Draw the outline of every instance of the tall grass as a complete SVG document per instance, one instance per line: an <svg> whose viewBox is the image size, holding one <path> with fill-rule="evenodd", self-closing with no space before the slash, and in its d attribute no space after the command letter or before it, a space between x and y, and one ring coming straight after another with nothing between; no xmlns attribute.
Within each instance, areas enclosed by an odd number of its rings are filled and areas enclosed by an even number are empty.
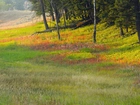
<svg viewBox="0 0 140 105"><path fill-rule="evenodd" d="M61 31L62 41L58 41L55 36L57 36L55 32L50 33L46 33L33 36L29 35L37 30L42 30L43 27L41 23L40 23L32 27L28 27L8 30L8 34L2 34L7 30L1 30L0 35L1 39L0 40L0 105L139 105L140 103L140 80L139 82L140 70L137 60L139 59L139 45L131 43L136 42L136 35L129 36L125 38L118 37L118 31L114 26L107 28L103 25L99 25L97 37L98 37L98 44L93 44L92 41L92 26L83 27L76 30L72 30L70 29ZM136 65L128 65L135 59ZM16 37L20 37L23 36L27 36L24 40ZM120 61L122 59L125 61L116 64L116 60ZM126 64L125 60L129 60L130 62ZM10 34L13 32L13 35ZM112 30L116 29L115 31ZM130 46L128 45L133 44Z"/></svg>
<svg viewBox="0 0 140 105"><path fill-rule="evenodd" d="M140 104L139 97L140 99L139 93L140 91L138 85L134 83L135 79L133 78L138 78L138 70L133 71L129 68L129 72L126 67L122 68L118 67L114 67L115 64L108 63L108 64L104 63L100 64L81 64L70 66L66 64L57 64L56 62L50 61L49 57L45 57L45 54L41 56L39 55L35 57L26 59L27 56L20 60L19 59L6 61L0 60L0 64L3 66L0 69L0 98L1 105L8 105L6 104L15 105L33 105L31 104L38 105L91 105L95 104L100 105L102 104L107 105L119 105L117 104L124 105L136 105ZM22 53L23 49L24 49L24 52L29 52L29 48L25 50L24 47L20 52ZM33 52L32 55L38 54L38 52Z"/></svg>

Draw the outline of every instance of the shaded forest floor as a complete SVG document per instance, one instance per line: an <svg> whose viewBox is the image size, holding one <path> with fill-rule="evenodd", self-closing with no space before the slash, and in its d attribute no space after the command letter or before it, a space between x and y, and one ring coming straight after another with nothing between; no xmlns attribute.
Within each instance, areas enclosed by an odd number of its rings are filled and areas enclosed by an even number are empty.
<svg viewBox="0 0 140 105"><path fill-rule="evenodd" d="M20 28L6 29L0 30L0 97L0 104L5 105L9 104L12 105L79 105L119 105L140 105L139 97L140 98L140 53L139 44L137 44L137 35L135 34L131 35L131 31L125 34L125 37L120 37L118 28L114 26L108 27L104 24L99 24L97 27L97 43L95 44L93 43L92 38L93 27L92 25L79 28L75 30L71 29L64 29L60 31L61 36L61 40L58 40L56 31L33 35L31 35L37 31L42 31L44 28L43 22L39 22L39 23L24 27Z"/></svg>

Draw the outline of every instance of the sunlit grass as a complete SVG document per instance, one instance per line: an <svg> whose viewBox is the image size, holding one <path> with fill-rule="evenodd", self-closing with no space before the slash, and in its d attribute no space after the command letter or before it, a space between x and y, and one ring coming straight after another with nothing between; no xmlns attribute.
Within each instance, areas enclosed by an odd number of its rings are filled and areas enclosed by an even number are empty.
<svg viewBox="0 0 140 105"><path fill-rule="evenodd" d="M58 40L56 31L41 34L31 35L36 32L44 29L44 25L42 23L38 23L38 24L28 27L5 30L0 30L0 105L140 105L140 85L139 78L140 74L139 63L140 58L139 54L140 52L138 44L133 44L138 40L136 35L129 36L122 38L119 34L119 30L115 26L107 27L103 24L99 24L97 27L97 44L92 43L92 39L93 25L80 28L75 30L69 29L62 30L60 31L62 38L61 42Z"/></svg>
<svg viewBox="0 0 140 105"><path fill-rule="evenodd" d="M0 39L9 38L17 37L31 35L37 31L41 31L45 29L42 28L44 28L42 22L40 24L39 22L36 26L36 24L29 26L20 28L6 29L0 30Z"/></svg>
<svg viewBox="0 0 140 105"><path fill-rule="evenodd" d="M115 104L113 105L118 105L118 103L122 105L129 104L139 104L139 93L134 93L140 91L134 87L132 83L133 83L133 78L128 78L126 74L122 77L120 76L127 73L125 72L120 72L119 68L120 67L114 68L119 70L115 71L117 70L109 71L103 71L107 68L113 64L105 64L105 63L101 65L100 64L96 65L86 65L86 64L70 66L61 64L62 65L56 64L54 64L55 62L50 61L46 59L48 63L42 64L38 62L40 61L34 60L38 58L34 57L36 58L19 61L16 61L12 62L12 61L5 63L4 62L1 64L6 64L5 67L7 68L0 68L0 78L1 82L0 93L1 91L0 98L1 96L0 101L3 105L9 104L13 105L17 104L21 105L30 104L38 105L43 104L47 104L51 105L56 104L63 104L70 105L74 104L81 105L86 105L101 104L110 105ZM138 71L131 71L134 77ZM97 70L102 67L105 68L100 71ZM42 59L44 58L40 58L40 60ZM126 69L125 67L124 70Z"/></svg>
<svg viewBox="0 0 140 105"><path fill-rule="evenodd" d="M92 25L76 29L76 30L69 29L65 29L60 31L61 35L61 41L58 40L57 36L57 32L55 31L47 33L46 33L30 36L34 33L38 31L43 30L44 26L42 22L35 24L36 25L20 28L18 28L6 30L1 30L0 34L1 40L2 43L0 43L1 45L9 43L14 43L22 45L26 45L30 46L31 45L35 45L33 46L43 43L50 42L54 44L61 45L79 43L91 43L93 42L92 35L93 31L93 27ZM108 27L104 24L101 24L97 25L97 43L102 44L104 44L110 46L110 49L107 54L104 54L103 56L108 59L113 61L117 61L121 63L129 62L130 63L139 63L139 58L138 53L139 49L135 43L137 42L137 35L135 34L130 36L122 37L119 34L119 30L118 28L114 26ZM124 49L126 48L130 49L128 53L127 49L126 51L121 50ZM93 49L94 48L90 48L88 49L98 50L97 48ZM83 51L79 49L80 52L84 52ZM119 52L117 51L115 50L119 50ZM101 51L96 51L99 52ZM129 55L129 59L128 57Z"/></svg>
<svg viewBox="0 0 140 105"><path fill-rule="evenodd" d="M76 53L71 53L66 56L66 58L73 60L79 60L84 59L93 58L97 56L93 56L91 53L83 52L74 52Z"/></svg>

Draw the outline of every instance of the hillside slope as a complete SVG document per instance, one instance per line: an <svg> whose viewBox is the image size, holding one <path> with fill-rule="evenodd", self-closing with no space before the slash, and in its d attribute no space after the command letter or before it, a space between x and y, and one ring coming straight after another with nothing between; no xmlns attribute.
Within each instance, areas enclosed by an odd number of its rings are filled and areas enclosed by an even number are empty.
<svg viewBox="0 0 140 105"><path fill-rule="evenodd" d="M93 25L88 26L76 29L65 29L60 31L61 36L62 40L58 40L57 33L56 31L32 35L34 32L44 30L44 25L41 21L39 23L24 27L20 28L8 29L0 29L0 105L67 105L140 105L140 61L140 54L139 44L135 44L137 41L137 35L126 35L122 38L119 34L119 30L115 26L107 27L103 24L98 24L97 29L97 42L96 44L92 42Z"/></svg>
<svg viewBox="0 0 140 105"><path fill-rule="evenodd" d="M105 24L98 24L97 29L97 44L94 44L92 38L93 27L92 25L84 27L74 30L71 29L63 30L60 32L62 40L58 40L57 34L56 31L41 34L35 35L31 35L37 31L40 31L44 29L44 25L41 23L38 24L34 24L34 25L23 28L18 28L18 32L17 29L10 30L6 30L5 34L5 30L1 30L0 33L0 38L1 38L0 42L3 43L11 42L11 41L15 43L20 43L20 45L29 46L33 49L36 50L51 51L55 51L59 53L59 51L63 51L59 54L53 59L58 59L62 60L61 58L65 58L64 60L68 60L69 63L69 60L72 64L75 59L77 64L77 62L86 61L91 62L89 61L96 62L100 61L99 60L105 61L116 62L114 63L133 65L139 65L140 63L140 57L139 52L140 52L139 48L139 44L136 44L137 40L137 34L129 35L129 33L126 34L124 38L119 35L119 30L117 27L113 26L109 27L105 26Z"/></svg>

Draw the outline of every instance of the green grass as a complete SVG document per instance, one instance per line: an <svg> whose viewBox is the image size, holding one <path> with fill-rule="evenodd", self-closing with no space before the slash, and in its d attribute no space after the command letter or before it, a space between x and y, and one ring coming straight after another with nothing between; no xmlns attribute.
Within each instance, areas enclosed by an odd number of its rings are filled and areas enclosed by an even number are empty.
<svg viewBox="0 0 140 105"><path fill-rule="evenodd" d="M91 65L87 64L77 65L71 66L63 64L55 64L55 62L50 61L46 59L43 64L39 61L36 61L37 57L34 58L20 61L1 62L6 68L0 68L0 85L1 83L0 90L0 99L1 105L8 105L6 104L15 105L26 105L26 104L30 105L34 104L35 105L58 105L56 104L65 105L91 105L95 104L100 105L102 104L107 105L113 105L111 104L118 105L136 105L140 104L139 99L140 98L139 93L140 91L138 87L133 85L133 81L134 81L133 77L138 77L136 73L140 73L137 70L133 71L128 71L125 67L122 72L119 67L113 69L116 69L112 71L104 71L106 66L106 68L110 66L110 64L103 64ZM100 71L97 70L103 67L104 69ZM131 73L131 76L127 75ZM41 56L40 59L41 61Z"/></svg>
<svg viewBox="0 0 140 105"><path fill-rule="evenodd" d="M54 39L55 33L47 33L38 35L29 40L31 44L26 44L27 39L20 42L16 40L12 40L5 42L0 42L0 101L0 105L139 105L140 103L140 81L139 83L140 69L138 63L135 65L131 65L127 63L117 63L111 58L121 59L125 58L132 62L132 58L139 60L139 44L130 45L137 40L135 35L129 36L125 38L115 37L118 31L117 30L113 31L114 27L105 28L105 26L101 24L98 29L98 36L99 40L98 44L91 44L91 40L89 36L92 31L92 26L76 29L78 30L62 30L63 37L66 37L61 41ZM40 23L32 27L28 27L8 30L8 34L4 35L5 30L0 30L0 41L4 39L14 38L24 36L29 36L37 30L42 30L43 25ZM97 58L103 56L107 59L100 60ZM93 61L86 62L85 60L91 58ZM108 49L104 49L105 45L110 47ZM75 39L80 36L84 39ZM45 43L48 39L50 42ZM44 44L41 45L40 40ZM104 45L100 44L104 42ZM84 62L78 62L79 60ZM11 34L13 31L13 35Z"/></svg>
<svg viewBox="0 0 140 105"><path fill-rule="evenodd" d="M93 56L91 53L83 52L78 52L76 53L72 53L68 55L67 56L68 59L77 60L86 59L94 57L95 57L97 56Z"/></svg>
<svg viewBox="0 0 140 105"><path fill-rule="evenodd" d="M9 29L0 30L0 39L11 38L23 36L31 35L37 31L40 31L45 30L43 26L42 21L41 23L37 23L37 25L34 24L34 25L29 26L21 28L17 28Z"/></svg>
<svg viewBox="0 0 140 105"><path fill-rule="evenodd" d="M1 52L0 53L1 59L0 57L1 60L6 62L17 61L21 61L26 59L30 59L36 56L38 56L44 53L39 52L39 51L35 53L34 52L34 51L27 50L30 48L25 48L21 46L19 47L15 45L8 45L10 46L5 46L4 49L1 47L0 48Z"/></svg>

